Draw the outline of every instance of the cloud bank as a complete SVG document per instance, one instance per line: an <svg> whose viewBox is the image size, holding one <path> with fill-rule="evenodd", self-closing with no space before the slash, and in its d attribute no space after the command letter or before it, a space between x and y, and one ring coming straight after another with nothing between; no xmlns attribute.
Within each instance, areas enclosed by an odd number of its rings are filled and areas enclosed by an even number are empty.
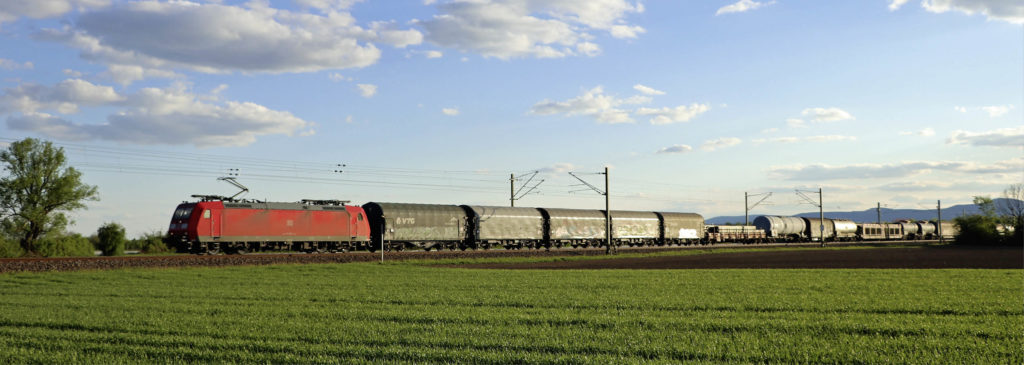
<svg viewBox="0 0 1024 365"><path fill-rule="evenodd" d="M93 84L79 79L69 79L52 86L26 84L7 89L0 96L0 114L7 114L6 123L9 129L39 133L53 139L80 141L89 140L108 140L126 143L145 144L190 144L201 147L226 146L243 146L253 143L258 136L280 134L286 135L313 134L313 124L284 111L273 110L251 102L219 101L216 90L210 95L196 95L180 83L167 88L144 88L133 94L120 94L111 87ZM84 107L114 108L116 112L108 115L104 121L97 123L76 123L63 116L50 114L54 112L65 115L76 114Z"/></svg>
<svg viewBox="0 0 1024 365"><path fill-rule="evenodd" d="M542 1L520 0L456 0L436 5L440 14L417 23L426 31L425 39L440 46L500 59L523 58L558 58L577 55L594 56L600 53L601 47L591 41L596 37L591 33L597 31L606 32L616 38L634 38L645 32L644 28L626 22L625 17L631 13L639 13L643 11L642 5L620 0L560 0Z"/></svg>

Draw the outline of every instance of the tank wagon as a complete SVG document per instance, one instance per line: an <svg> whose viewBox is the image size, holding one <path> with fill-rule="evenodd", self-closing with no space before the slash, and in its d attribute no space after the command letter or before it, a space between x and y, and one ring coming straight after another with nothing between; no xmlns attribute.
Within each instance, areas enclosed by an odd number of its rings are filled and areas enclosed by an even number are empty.
<svg viewBox="0 0 1024 365"><path fill-rule="evenodd" d="M941 225L941 238L954 238L958 231L952 222L921 221L917 222L907 221L898 221L894 223L857 223L844 219L783 217L777 216L759 216L754 220L756 228L765 229L768 241L783 241L787 242L802 241L820 241L822 237L821 231L824 226L824 240L829 241L879 240L903 240L936 239L940 238L937 225ZM804 223L799 225L798 220Z"/></svg>
<svg viewBox="0 0 1024 365"><path fill-rule="evenodd" d="M832 222L834 230L834 237L836 241L853 241L857 239L857 224L851 220L839 219L832 219Z"/></svg>
<svg viewBox="0 0 1024 365"><path fill-rule="evenodd" d="M764 230L768 239L775 241L796 242L807 240L806 231L806 223L802 218L796 217L772 216L759 216L754 219L754 226L758 229Z"/></svg>
<svg viewBox="0 0 1024 365"><path fill-rule="evenodd" d="M921 238L921 232L920 227L917 223L908 221L900 221L896 223L898 223L901 227L903 234L904 239L912 240Z"/></svg>
<svg viewBox="0 0 1024 365"><path fill-rule="evenodd" d="M180 252L203 253L245 253L251 251L284 250L312 252L332 252L345 251L364 247L369 239L370 229L363 209L357 206L347 206L344 201L328 200L306 200L296 203L279 203L255 201L235 201L216 196L200 196L200 202L181 203L174 211L166 240Z"/></svg>

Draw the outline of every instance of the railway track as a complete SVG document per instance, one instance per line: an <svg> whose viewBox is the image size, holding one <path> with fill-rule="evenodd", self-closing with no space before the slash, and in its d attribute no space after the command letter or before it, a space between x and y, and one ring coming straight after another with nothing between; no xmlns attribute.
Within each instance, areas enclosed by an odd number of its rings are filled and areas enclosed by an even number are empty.
<svg viewBox="0 0 1024 365"><path fill-rule="evenodd" d="M220 266L293 264L371 262L381 260L381 253L359 252L318 254L288 253L233 255L184 255L97 257L37 258L14 258L0 259L0 273L11 272L98 270L137 268ZM501 249L433 252L416 251L384 252L384 261L396 261L431 259L470 258L584 256L605 256L605 248L563 248L548 250L507 250ZM656 247L618 247L618 253L645 253L714 248L797 247L817 247L818 243L799 243L797 244L718 244L711 246L694 245L688 246ZM939 241L891 241L893 242L851 243L831 243L827 246L846 246L892 244L905 244L920 245L934 243Z"/></svg>

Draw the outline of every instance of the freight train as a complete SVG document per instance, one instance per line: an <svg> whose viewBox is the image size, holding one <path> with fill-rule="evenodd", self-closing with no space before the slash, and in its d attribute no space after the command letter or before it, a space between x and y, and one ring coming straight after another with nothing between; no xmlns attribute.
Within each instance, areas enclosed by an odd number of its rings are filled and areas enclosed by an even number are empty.
<svg viewBox="0 0 1024 365"><path fill-rule="evenodd" d="M391 203L370 202L361 206L349 205L347 201L331 200L308 200L292 203L239 200L218 196L196 196L200 201L179 204L172 216L166 240L180 252L199 253L244 253L255 251L343 252L353 250L402 250L415 248L426 250L485 249L496 247L511 249L605 246L606 210ZM703 216L694 213L627 211L611 210L611 243L616 246L658 246L738 242L742 243L876 240L937 239L939 230L935 222L864 223L860 224L846 220L772 216L758 216L752 226L706 225ZM956 234L953 224L940 222L942 237L951 237Z"/></svg>
<svg viewBox="0 0 1024 365"><path fill-rule="evenodd" d="M858 223L848 220L840 219L773 216L758 216L753 222L756 229L765 231L766 240L774 242L792 242L821 241L823 236L825 241L906 240L953 239L958 233L957 227L950 222L944 221L916 221L903 220L892 223Z"/></svg>

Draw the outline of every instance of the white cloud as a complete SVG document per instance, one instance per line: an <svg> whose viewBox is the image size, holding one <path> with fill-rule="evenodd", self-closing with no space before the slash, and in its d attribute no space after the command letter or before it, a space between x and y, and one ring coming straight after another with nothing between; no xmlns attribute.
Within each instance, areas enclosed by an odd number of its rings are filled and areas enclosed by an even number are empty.
<svg viewBox="0 0 1024 365"><path fill-rule="evenodd" d="M1007 186L995 176L989 175L982 181L975 179L970 179L969 175L967 180L951 180L947 179L939 180L931 180L925 181L914 179L916 181L903 181L885 184L873 188L884 191L905 192L919 193L922 192L932 192L937 190L952 191L965 191L969 192L986 191L996 191L1001 190ZM929 201L929 203L934 203L934 201Z"/></svg>
<svg viewBox="0 0 1024 365"><path fill-rule="evenodd" d="M1024 126L1000 129L984 132L972 132L959 130L955 131L947 141L948 144L964 144L974 146L1005 147L1010 147L1019 148L1024 147Z"/></svg>
<svg viewBox="0 0 1024 365"><path fill-rule="evenodd" d="M145 88L132 95L119 95L109 87L92 85L80 80L68 80L53 87L22 87L5 90L0 106L7 107L6 103L12 96L16 98L31 95L37 97L36 108L20 109L20 113L8 115L6 122L9 129L39 133L51 138L71 140L93 140L98 139L141 144L191 144L202 147L217 146L242 146L250 144L260 135L278 134L293 135L297 132L302 135L313 134L313 125L287 112L272 110L254 103L229 101L221 103L206 102L217 99L217 95L195 95L180 84L165 89ZM36 111L36 109L54 109L63 114L63 103L73 104L73 112L80 106L112 107L120 109L109 115L103 123L76 123L54 115ZM24 93L30 88L36 93ZM3 109L5 114L10 114L10 110Z"/></svg>
<svg viewBox="0 0 1024 365"><path fill-rule="evenodd" d="M380 58L382 52L369 42L380 42L402 47L419 42L418 30L397 30L391 22L377 22L368 29L356 25L356 20L349 13L331 10L322 15L276 9L263 2L249 2L242 6L233 6L214 3L137 1L118 4L112 7L81 14L71 27L43 30L36 37L40 39L62 42L81 49L82 57L113 64L133 65L156 69L187 69L209 73L232 72L308 72L329 69L356 68L372 65Z"/></svg>
<svg viewBox="0 0 1024 365"><path fill-rule="evenodd" d="M657 90L653 88L644 85L638 84L637 84L633 86L634 89L646 95L663 95L666 93L663 91Z"/></svg>
<svg viewBox="0 0 1024 365"><path fill-rule="evenodd" d="M917 135L927 137L932 136L936 133L935 132L933 128L928 127L923 129L919 131L903 131L898 134L901 135L905 135L903 136L913 135Z"/></svg>
<svg viewBox="0 0 1024 365"><path fill-rule="evenodd" d="M894 11L897 10L905 4L908 0L890 0L890 3L888 7L890 11Z"/></svg>
<svg viewBox="0 0 1024 365"><path fill-rule="evenodd" d="M96 7L101 7L109 5L110 0L10 0L6 1L0 1L0 23L15 20L20 17L25 17L37 19L47 18L59 16L69 12L75 9L84 9Z"/></svg>
<svg viewBox="0 0 1024 365"><path fill-rule="evenodd" d="M371 35L369 40L376 40L383 43L391 45L398 48L403 48L412 45L422 44L423 40L423 35L418 30L412 29L403 30L397 28L396 22L372 22L371 27L372 31L377 34L375 37Z"/></svg>
<svg viewBox="0 0 1024 365"><path fill-rule="evenodd" d="M1013 0L923 0L921 4L923 8L930 12L937 13L944 13L950 11L958 11L970 15L977 13L983 14L990 19L1000 20L1016 24L1024 24L1024 2Z"/></svg>
<svg viewBox="0 0 1024 365"><path fill-rule="evenodd" d="M777 143L788 143L811 142L822 142L845 141L854 141L858 139L854 136L836 135L815 135L817 136L794 137L779 137L768 139L762 138L751 140L752 143L759 144L768 142Z"/></svg>
<svg viewBox="0 0 1024 365"><path fill-rule="evenodd" d="M595 37L588 32L597 30L605 31L617 38L634 38L645 30L641 27L627 24L623 18L629 13L643 12L642 6L630 4L624 0L554 0L550 1L504 0L479 1L475 0L454 0L437 6L440 13L431 19L417 22L425 29L427 40L441 46L501 59L525 57L556 58L582 54L590 56L599 54L601 47L589 41Z"/></svg>
<svg viewBox="0 0 1024 365"><path fill-rule="evenodd" d="M637 38L639 34L645 33L647 31L645 29L639 26L618 25L614 25L609 30L611 35L616 38Z"/></svg>
<svg viewBox="0 0 1024 365"><path fill-rule="evenodd" d="M854 141L858 139L854 136L840 135L818 135L816 136L809 136L801 138L803 141L814 142L822 142L845 141Z"/></svg>
<svg viewBox="0 0 1024 365"><path fill-rule="evenodd" d="M985 106L981 107L982 110L989 114L989 116L994 118L1002 116L1008 113L1015 106L1011 105L1002 105L1000 106Z"/></svg>
<svg viewBox="0 0 1024 365"><path fill-rule="evenodd" d="M636 95L625 98L618 98L614 96L605 94L603 88L598 86L575 98L560 102L556 101L546 100L537 103L530 110L530 114L543 115L563 114L567 116L584 115L595 119L601 123L634 123L633 114L644 116L651 116L651 124L667 124L679 122L685 122L711 109L708 105L695 103L689 106L654 108L639 108L635 110L621 109L623 105L637 105L651 103L652 97L644 95ZM641 85L637 85L633 87L643 92L642 88L650 92L661 92Z"/></svg>
<svg viewBox="0 0 1024 365"><path fill-rule="evenodd" d="M352 123L353 121L353 117L352 115L348 115L347 117L346 115L345 122L348 123Z"/></svg>
<svg viewBox="0 0 1024 365"><path fill-rule="evenodd" d="M449 116L456 116L460 114L460 112L458 108L442 108L442 113Z"/></svg>
<svg viewBox="0 0 1024 365"><path fill-rule="evenodd" d="M6 89L0 97L0 114L5 114L17 112L29 114L43 110L56 111L63 114L70 114L77 113L80 106L95 106L109 104L121 101L125 98L118 94L112 87L96 85L82 79L67 79L51 87L29 83Z"/></svg>
<svg viewBox="0 0 1024 365"><path fill-rule="evenodd" d="M544 115L563 114L567 116L583 115L594 118L601 123L630 123L634 122L628 111L616 108L628 102L624 99L619 99L609 95L605 95L602 87L599 86L585 92L583 95L561 102L546 100L539 102L532 107L530 113L538 115Z"/></svg>
<svg viewBox="0 0 1024 365"><path fill-rule="evenodd" d="M126 86L136 81L148 78L172 78L181 77L183 76L171 71L156 69L151 69L133 65L129 65L111 64L103 75L110 78L122 86Z"/></svg>
<svg viewBox="0 0 1024 365"><path fill-rule="evenodd" d="M426 58L431 59L439 58L443 57L443 53L441 51L433 50L429 50L431 51L427 51L424 53Z"/></svg>
<svg viewBox="0 0 1024 365"><path fill-rule="evenodd" d="M767 134L774 133L778 132L780 130L777 128L769 128L761 131L763 134Z"/></svg>
<svg viewBox="0 0 1024 365"><path fill-rule="evenodd" d="M3 58L0 58L0 69L12 70L25 69L30 70L34 68L33 62L27 62L21 63L11 60Z"/></svg>
<svg viewBox="0 0 1024 365"><path fill-rule="evenodd" d="M84 73L71 69L63 69L63 71L62 71L64 75L69 76L73 78L79 78L84 75L82 74Z"/></svg>
<svg viewBox="0 0 1024 365"><path fill-rule="evenodd" d="M760 2L749 0L739 0L738 2L719 8L716 12L716 16L719 15L733 13L739 13L754 10L765 6L772 5L776 1Z"/></svg>
<svg viewBox="0 0 1024 365"><path fill-rule="evenodd" d="M712 140L707 141L701 145L701 148L707 151L713 151L717 149L729 147L737 145L743 142L738 138L728 137L726 138L720 138Z"/></svg>
<svg viewBox="0 0 1024 365"><path fill-rule="evenodd" d="M332 72L328 74L328 79L334 82L350 81L354 80L350 77L347 77L339 73L333 72Z"/></svg>
<svg viewBox="0 0 1024 365"><path fill-rule="evenodd" d="M324 10L331 10L335 11L340 10L344 10L349 8L356 3L362 2L364 0L293 0L297 5ZM219 0L214 1L219 2Z"/></svg>
<svg viewBox="0 0 1024 365"><path fill-rule="evenodd" d="M955 106L954 109L955 110L961 113L965 113L967 112L967 108L962 106Z"/></svg>
<svg viewBox="0 0 1024 365"><path fill-rule="evenodd" d="M376 94L377 90L377 86L372 84L357 84L357 88L359 89L361 95L365 98L371 98Z"/></svg>
<svg viewBox="0 0 1024 365"><path fill-rule="evenodd" d="M803 110L802 115L813 117L811 122L831 122L856 119L851 114L841 109L832 107L833 108L810 108Z"/></svg>
<svg viewBox="0 0 1024 365"><path fill-rule="evenodd" d="M819 164L773 167L768 168L768 172L771 177L789 180L820 180L894 178L905 177L937 171L942 171L973 174L991 174L1011 172L1019 172L1024 166L1024 157L997 162L992 164L980 164L972 162L954 161L918 161L875 164L869 163L833 166L825 164Z"/></svg>
<svg viewBox="0 0 1024 365"><path fill-rule="evenodd" d="M558 174L564 174L568 172L573 171L579 168L579 166L576 166L570 163L557 163L553 165L537 169L538 172L547 174L551 175Z"/></svg>
<svg viewBox="0 0 1024 365"><path fill-rule="evenodd" d="M688 145L677 144L672 146L663 148L657 151L656 154L678 154L691 152L694 149Z"/></svg>
<svg viewBox="0 0 1024 365"><path fill-rule="evenodd" d="M668 124L680 122L686 122L701 114L710 110L710 106L706 104L701 104L695 103L688 106L683 105L672 108L671 107L655 108L639 108L636 112L638 115L653 116L650 122L657 125Z"/></svg>
<svg viewBox="0 0 1024 365"><path fill-rule="evenodd" d="M801 128L806 126L804 121L802 119L794 118L790 118L786 120L787 125L792 128Z"/></svg>
<svg viewBox="0 0 1024 365"><path fill-rule="evenodd" d="M219 85L210 91L210 95L215 96L219 96L219 94L228 89L230 85L224 84L219 84Z"/></svg>

